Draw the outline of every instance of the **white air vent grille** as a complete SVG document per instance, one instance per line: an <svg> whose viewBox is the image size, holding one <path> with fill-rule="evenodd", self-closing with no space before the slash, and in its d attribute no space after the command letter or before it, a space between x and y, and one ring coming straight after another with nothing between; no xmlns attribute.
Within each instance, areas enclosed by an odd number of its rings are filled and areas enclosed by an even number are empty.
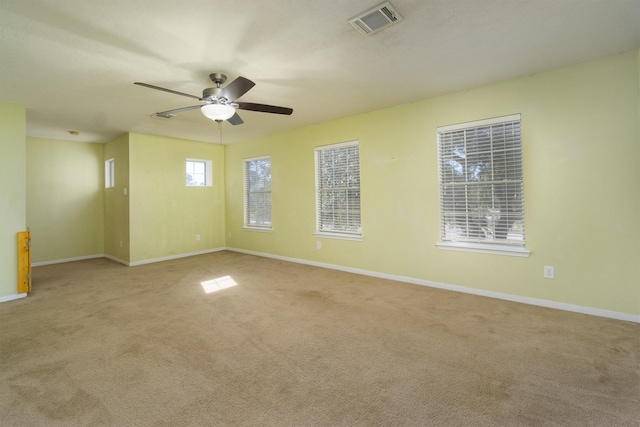
<svg viewBox="0 0 640 427"><path fill-rule="evenodd" d="M389 2L384 2L376 7L361 14L349 20L349 23L364 36L368 36L388 26L403 20L402 18Z"/></svg>

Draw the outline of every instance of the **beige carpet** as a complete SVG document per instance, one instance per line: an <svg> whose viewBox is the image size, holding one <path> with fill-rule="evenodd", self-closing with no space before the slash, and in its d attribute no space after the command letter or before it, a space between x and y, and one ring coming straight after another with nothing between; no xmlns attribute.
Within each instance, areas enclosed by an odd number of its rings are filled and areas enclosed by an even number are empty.
<svg viewBox="0 0 640 427"><path fill-rule="evenodd" d="M640 426L640 325L462 294L229 252L218 253L129 268L103 258L34 268L33 292L28 298L0 304L0 425L5 426L498 426ZM229 275L238 285L207 294L201 283ZM226 286L227 281L209 282L208 289Z"/></svg>

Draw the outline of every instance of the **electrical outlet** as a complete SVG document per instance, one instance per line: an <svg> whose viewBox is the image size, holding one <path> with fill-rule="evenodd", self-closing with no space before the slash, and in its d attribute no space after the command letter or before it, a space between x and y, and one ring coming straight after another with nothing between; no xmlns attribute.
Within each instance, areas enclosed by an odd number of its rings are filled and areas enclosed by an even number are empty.
<svg viewBox="0 0 640 427"><path fill-rule="evenodd" d="M319 241L316 242L316 247L317 249L321 249L321 242Z"/></svg>
<svg viewBox="0 0 640 427"><path fill-rule="evenodd" d="M554 267L552 266L544 266L544 278L550 279L554 279Z"/></svg>
<svg viewBox="0 0 640 427"><path fill-rule="evenodd" d="M200 236L198 233L196 236L196 241L200 241Z"/></svg>

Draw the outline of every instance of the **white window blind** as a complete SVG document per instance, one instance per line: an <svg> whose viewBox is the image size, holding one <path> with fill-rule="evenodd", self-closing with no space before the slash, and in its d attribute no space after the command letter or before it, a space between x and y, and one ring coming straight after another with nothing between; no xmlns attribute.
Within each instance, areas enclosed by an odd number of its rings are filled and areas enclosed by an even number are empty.
<svg viewBox="0 0 640 427"><path fill-rule="evenodd" d="M524 197L520 114L495 119L438 128L438 149L441 221L440 228L442 242L466 242L497 245L525 246Z"/></svg>
<svg viewBox="0 0 640 427"><path fill-rule="evenodd" d="M272 227L271 208L271 168L270 157L262 157L244 160L244 226L269 229Z"/></svg>
<svg viewBox="0 0 640 427"><path fill-rule="evenodd" d="M317 233L341 234L347 236L361 236L360 179L359 145L357 141L315 148L316 166L316 193Z"/></svg>

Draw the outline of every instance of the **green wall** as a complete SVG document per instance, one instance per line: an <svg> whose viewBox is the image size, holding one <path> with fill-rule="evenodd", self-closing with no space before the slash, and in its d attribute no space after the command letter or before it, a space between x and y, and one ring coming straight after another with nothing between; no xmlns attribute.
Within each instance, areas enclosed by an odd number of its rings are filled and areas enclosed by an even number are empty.
<svg viewBox="0 0 640 427"><path fill-rule="evenodd" d="M130 153L130 217L131 249L130 262L136 263L184 254L198 253L224 247L225 214L224 205L224 146L208 143L132 133L129 137ZM209 187L186 187L186 161L187 157L213 161L213 185ZM200 240L196 240L196 235L200 235Z"/></svg>
<svg viewBox="0 0 640 427"><path fill-rule="evenodd" d="M129 134L124 134L105 144L102 168L104 172L104 161L114 158L114 187L104 189L104 251L105 255L120 262L126 263L130 262L130 245L129 202L128 192L129 186ZM103 176L103 187L104 185L104 174Z"/></svg>
<svg viewBox="0 0 640 427"><path fill-rule="evenodd" d="M17 247L17 232L26 230L26 186L25 182L26 170L26 111L24 107L12 104L0 103L0 181L2 185L0 189L0 300L11 299L17 295L17 284L18 280L17 267L18 254Z"/></svg>
<svg viewBox="0 0 640 427"><path fill-rule="evenodd" d="M33 233L33 262L37 263L103 255L128 265L216 250L224 247L224 147L214 144L148 135L128 133L104 144L83 144L65 141L29 138L28 149L29 176L28 181L27 218ZM213 187L185 187L185 162L188 157L213 161ZM115 187L104 189L104 161L114 158Z"/></svg>
<svg viewBox="0 0 640 427"><path fill-rule="evenodd" d="M55 260L60 260L103 255L104 249L103 159L103 145L27 137L27 223L31 231L32 243L32 262L36 263Z"/></svg>
<svg viewBox="0 0 640 427"><path fill-rule="evenodd" d="M5 184L0 192L0 260L0 298L16 296L17 286L15 234L29 225L34 233L34 262L92 256L101 253L117 260L133 264L205 252L226 247L424 281L635 315L640 314L640 173L636 163L640 156L640 50L608 58L266 137L226 146L149 135L125 134L101 146L25 137L25 108L0 103L0 178ZM532 256L525 258L437 250L439 220L436 127L515 113L522 113L527 244ZM315 238L314 146L359 139L361 154L363 241ZM274 228L272 234L242 230L242 159L265 155L271 155ZM188 188L184 185L185 158L213 160L214 187ZM104 159L116 158L116 187L104 190ZM544 265L555 266L556 280L542 279Z"/></svg>
<svg viewBox="0 0 640 427"><path fill-rule="evenodd" d="M226 147L227 219L227 246L244 250L518 296L632 314L640 314L640 168L636 165L640 155L638 116L638 51L587 63L283 133ZM527 258L439 250L435 247L439 237L439 222L436 127L506 115L522 113L527 247L532 254ZM352 140L360 140L363 242L315 238L314 146ZM242 159L270 154L272 163L273 233L259 233L242 230ZM555 280L543 279L543 266L555 266ZM316 241L322 241L322 249L316 249Z"/></svg>
<svg viewBox="0 0 640 427"><path fill-rule="evenodd" d="M637 114L636 121L637 119L638 136L638 140L637 142L640 146L640 89L639 89L637 93L638 95L637 110ZM638 87L640 88L640 51L640 47L637 51L637 65ZM640 311L640 284L637 290L637 305ZM638 273L640 276L640 259L637 259L635 263L636 263ZM637 245L640 246L640 226L639 229L637 241ZM638 221L640 221L640 213L638 213Z"/></svg>

